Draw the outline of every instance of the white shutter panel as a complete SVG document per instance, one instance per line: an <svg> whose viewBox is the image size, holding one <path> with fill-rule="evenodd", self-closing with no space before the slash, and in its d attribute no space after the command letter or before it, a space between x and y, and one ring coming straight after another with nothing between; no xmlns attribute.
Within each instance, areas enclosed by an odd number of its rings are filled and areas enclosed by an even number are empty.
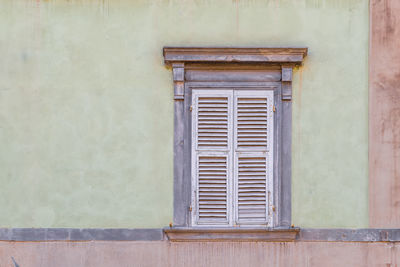
<svg viewBox="0 0 400 267"><path fill-rule="evenodd" d="M215 225L222 224L229 225L231 222L231 213L230 211L232 190L231 173L231 142L232 124L233 90L227 90L221 91L215 90L192 90L192 131L193 135L192 154L192 188L194 192L192 202L192 221L194 225Z"/></svg>
<svg viewBox="0 0 400 267"><path fill-rule="evenodd" d="M267 189L267 160L266 155L256 155L251 153L247 155L239 155L237 158L237 214L237 220L238 224L255 223L265 224L267 221L267 202L268 204L267 197L268 196Z"/></svg>
<svg viewBox="0 0 400 267"><path fill-rule="evenodd" d="M266 150L267 146L267 140L269 132L267 130L270 122L268 119L268 99L265 94L265 92L259 91L253 92L254 96L252 96L250 92L236 92L236 125L237 139L236 148L239 150L247 150L251 151L260 150Z"/></svg>
<svg viewBox="0 0 400 267"><path fill-rule="evenodd" d="M255 224L263 225L267 224L271 226L272 219L271 213L273 182L273 123L273 91L263 91L237 90L235 93L235 122L234 126L235 136L235 203L236 223L240 225Z"/></svg>
<svg viewBox="0 0 400 267"><path fill-rule="evenodd" d="M228 211L227 207L228 203L228 183L227 179L228 175L228 171L227 167L228 163L228 156L217 156L205 155L198 157L198 172L197 176L198 180L198 212L197 217L199 224L204 223L228 223Z"/></svg>
<svg viewBox="0 0 400 267"><path fill-rule="evenodd" d="M197 113L197 133L196 137L198 149L215 150L223 150L228 148L228 119L230 111L229 108L230 107L229 102L230 98L226 95L213 95L199 95L196 99L197 104L195 105Z"/></svg>

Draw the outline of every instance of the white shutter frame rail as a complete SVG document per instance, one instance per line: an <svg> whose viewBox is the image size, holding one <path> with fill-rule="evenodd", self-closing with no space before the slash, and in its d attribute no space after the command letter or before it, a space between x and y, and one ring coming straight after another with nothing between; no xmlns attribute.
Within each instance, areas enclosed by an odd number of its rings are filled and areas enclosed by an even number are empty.
<svg viewBox="0 0 400 267"><path fill-rule="evenodd" d="M192 227L194 219L193 214L196 208L192 204L192 174L193 170L192 161L192 124L192 93L194 89L205 90L218 90L230 88L236 90L272 90L274 95L274 125L273 136L274 141L270 148L273 153L273 194L272 199L273 223L268 226L281 229L291 227L291 136L292 106L291 108L293 68L301 65L307 53L307 48L299 47L258 48L234 47L164 47L163 53L166 66L172 67L174 91L174 211L172 227ZM235 149L233 141L230 148ZM235 160L233 156L231 164ZM260 142L266 138L262 137Z"/></svg>

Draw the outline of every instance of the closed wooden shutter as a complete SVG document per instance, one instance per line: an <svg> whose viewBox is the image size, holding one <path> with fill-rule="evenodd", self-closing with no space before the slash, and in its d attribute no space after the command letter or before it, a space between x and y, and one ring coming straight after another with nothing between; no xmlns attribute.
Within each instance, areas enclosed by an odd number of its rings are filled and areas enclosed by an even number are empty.
<svg viewBox="0 0 400 267"><path fill-rule="evenodd" d="M196 168L192 168L194 197L192 206L194 209L192 219L195 225L213 225L224 224L229 225L231 222L231 213L232 178L231 153L233 92L229 90L220 91L216 90L193 90L192 95L192 123L193 131L192 164Z"/></svg>
<svg viewBox="0 0 400 267"><path fill-rule="evenodd" d="M273 92L265 90L243 90L223 89L219 90L193 89L192 95L192 226L203 226L224 225L228 226L241 225L272 225L272 218L273 158Z"/></svg>
<svg viewBox="0 0 400 267"><path fill-rule="evenodd" d="M234 111L235 109L234 122L235 141L234 147L235 169L234 173L235 179L235 205L236 223L240 225L253 224L271 224L271 210L273 181L273 148L272 140L273 136L273 91L251 91L239 90L235 92Z"/></svg>

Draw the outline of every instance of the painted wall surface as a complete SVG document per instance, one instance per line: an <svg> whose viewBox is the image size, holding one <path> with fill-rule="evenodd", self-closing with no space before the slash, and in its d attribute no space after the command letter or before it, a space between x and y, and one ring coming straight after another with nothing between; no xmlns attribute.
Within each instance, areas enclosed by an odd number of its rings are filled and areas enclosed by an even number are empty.
<svg viewBox="0 0 400 267"><path fill-rule="evenodd" d="M371 21L370 68L369 127L370 139L369 143L370 193L370 227L391 228L400 228L400 223L400 110L400 52L399 48L400 40L400 2L395 0L380 1L376 0L371 0Z"/></svg>
<svg viewBox="0 0 400 267"><path fill-rule="evenodd" d="M294 72L293 130L293 224L303 227L364 227L368 226L367 97L368 1L361 0L239 1L224 0L154 1L20 1L2 0L0 11L0 184L0 227L163 227L172 221L173 101L171 72L163 66L162 47L166 45L201 46L308 46L309 54L303 67Z"/></svg>
<svg viewBox="0 0 400 267"><path fill-rule="evenodd" d="M3 267L15 267L12 257L19 266L64 267L95 267L118 266L125 267L138 266L165 267L208 266L212 267L261 266L332 267L356 267L397 266L400 262L400 245L396 243L380 243L330 242L293 242L289 243L273 242L232 242L190 243L180 242L176 243L160 242L107 242L98 241L94 242L0 242L0 262Z"/></svg>

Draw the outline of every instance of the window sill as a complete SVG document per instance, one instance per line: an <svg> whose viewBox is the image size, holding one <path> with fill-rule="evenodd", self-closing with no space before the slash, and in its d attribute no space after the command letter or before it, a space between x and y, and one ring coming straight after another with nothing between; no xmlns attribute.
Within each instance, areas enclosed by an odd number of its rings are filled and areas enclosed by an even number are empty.
<svg viewBox="0 0 400 267"><path fill-rule="evenodd" d="M253 241L276 242L290 242L295 240L300 230L299 228L277 228L273 229L269 228L165 228L164 232L169 241L176 242L217 241L247 241L245 242Z"/></svg>

